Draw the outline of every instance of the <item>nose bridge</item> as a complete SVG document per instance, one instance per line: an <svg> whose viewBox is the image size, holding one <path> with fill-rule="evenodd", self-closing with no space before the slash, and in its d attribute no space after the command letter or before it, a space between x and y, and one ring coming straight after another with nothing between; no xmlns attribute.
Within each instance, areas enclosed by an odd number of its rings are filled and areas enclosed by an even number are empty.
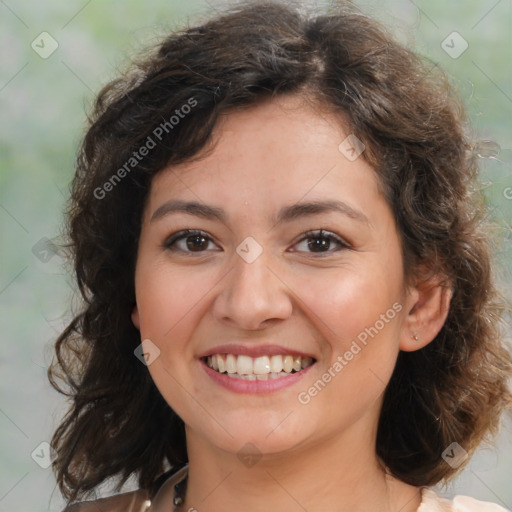
<svg viewBox="0 0 512 512"><path fill-rule="evenodd" d="M278 318L283 319L290 315L292 307L291 302L284 285L271 269L274 266L270 252L265 251L260 245L256 245L255 240L246 240L238 246L233 258L233 267L221 284L221 289L215 301L214 309L216 317L220 320L229 320L237 324L239 328L256 329L266 320Z"/></svg>

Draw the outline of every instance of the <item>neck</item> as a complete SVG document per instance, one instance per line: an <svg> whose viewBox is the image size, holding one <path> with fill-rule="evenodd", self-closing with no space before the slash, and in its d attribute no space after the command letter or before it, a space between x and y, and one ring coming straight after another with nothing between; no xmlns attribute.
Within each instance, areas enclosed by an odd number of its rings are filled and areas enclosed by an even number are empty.
<svg viewBox="0 0 512 512"><path fill-rule="evenodd" d="M203 437L187 427L187 446L189 458L189 473L185 501L180 510L198 510L202 512L224 512L228 510L244 510L250 512L265 511L269 509L317 512L328 510L343 512L368 512L378 510L382 512L415 512L419 506L421 499L420 489L401 482L387 474L375 455L375 432L368 432L363 436L355 424L352 430L314 444L297 448L293 453L264 455L253 465L244 465L235 453L227 452L212 445Z"/></svg>

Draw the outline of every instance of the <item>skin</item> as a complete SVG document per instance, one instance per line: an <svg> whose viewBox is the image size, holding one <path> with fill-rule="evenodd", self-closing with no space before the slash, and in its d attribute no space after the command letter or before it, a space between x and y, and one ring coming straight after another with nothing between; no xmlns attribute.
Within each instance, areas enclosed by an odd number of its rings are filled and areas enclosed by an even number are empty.
<svg viewBox="0 0 512 512"><path fill-rule="evenodd" d="M136 272L136 305L131 316L143 339L150 339L161 352L147 368L164 398L185 422L189 460L189 478L184 510L195 509L201 512L234 510L257 511L279 510L288 511L415 511L421 502L420 490L386 475L375 453L375 441L382 398L400 350L418 350L431 341L442 327L449 307L449 295L433 277L405 284L400 239L392 213L378 187L378 177L362 156L351 162L337 148L350 132L338 119L293 95L283 96L223 116L216 128L210 152L193 161L167 168L154 177L143 217ZM227 342L280 345L313 354L317 362L299 383L270 394L237 394L214 383L201 366L197 357L208 349ZM307 405L296 398L323 375L366 327L374 325L396 303L402 308ZM365 222L338 212L324 212L276 225L271 219L281 207L309 200L342 200L367 218ZM226 223L175 211L150 221L156 209L171 199L197 201L226 209ZM200 229L211 239L203 242L201 252L188 249L185 239L178 242L173 251L163 246L171 234L186 229ZM322 229L339 235L350 247L340 247L333 239L323 253L309 248L303 232ZM264 249L252 264L240 257L235 249L249 235ZM255 445L262 456L252 467L245 466L236 454L248 443ZM311 241L318 243L318 233Z"/></svg>

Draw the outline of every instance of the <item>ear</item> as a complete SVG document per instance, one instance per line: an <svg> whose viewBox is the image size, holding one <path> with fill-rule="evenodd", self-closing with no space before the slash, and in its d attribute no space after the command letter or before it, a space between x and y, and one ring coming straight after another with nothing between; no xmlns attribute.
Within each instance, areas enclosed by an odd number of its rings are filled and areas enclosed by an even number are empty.
<svg viewBox="0 0 512 512"><path fill-rule="evenodd" d="M413 351L421 349L432 341L441 330L448 315L452 293L450 287L446 285L438 275L425 277L424 272L419 272L424 276L419 278L415 285L410 287L405 301L406 313L402 327L399 348L404 351Z"/></svg>
<svg viewBox="0 0 512 512"><path fill-rule="evenodd" d="M131 316L132 322L137 329L140 330L140 322L138 308L136 304L135 304L132 311Z"/></svg>

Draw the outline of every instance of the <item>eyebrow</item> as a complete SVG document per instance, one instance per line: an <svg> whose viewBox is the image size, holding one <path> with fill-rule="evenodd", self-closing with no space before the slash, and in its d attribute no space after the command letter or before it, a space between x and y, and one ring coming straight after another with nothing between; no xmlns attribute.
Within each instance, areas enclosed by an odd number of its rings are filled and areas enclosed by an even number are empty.
<svg viewBox="0 0 512 512"><path fill-rule="evenodd" d="M367 217L360 211L340 200L315 200L315 201L296 203L292 205L282 207L276 216L272 218L272 225L292 221L301 218L322 213L337 212L357 221L365 224L372 225ZM150 221L151 222L173 213L184 213L210 220L217 220L223 223L227 223L227 217L226 213L222 208L208 205L194 201L173 200L169 200L156 209L152 215Z"/></svg>

